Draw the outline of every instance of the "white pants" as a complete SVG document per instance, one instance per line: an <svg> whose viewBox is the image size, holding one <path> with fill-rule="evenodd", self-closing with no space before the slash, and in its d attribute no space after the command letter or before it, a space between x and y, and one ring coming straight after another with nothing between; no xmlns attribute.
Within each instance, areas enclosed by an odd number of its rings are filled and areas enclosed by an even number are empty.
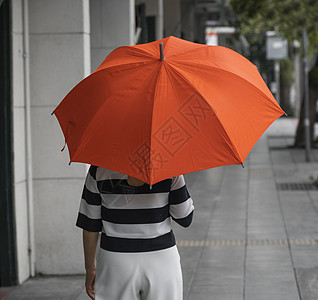
<svg viewBox="0 0 318 300"><path fill-rule="evenodd" d="M97 258L97 267L95 285L95 300L183 300L183 291L182 276L180 262L180 257L176 246L167 249L156 251L137 253L124 253L110 252L100 248Z"/></svg>

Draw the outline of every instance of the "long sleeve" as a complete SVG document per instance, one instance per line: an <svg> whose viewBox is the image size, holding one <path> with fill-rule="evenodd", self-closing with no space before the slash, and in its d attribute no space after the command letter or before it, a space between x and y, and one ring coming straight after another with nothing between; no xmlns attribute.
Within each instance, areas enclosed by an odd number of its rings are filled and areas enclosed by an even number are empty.
<svg viewBox="0 0 318 300"><path fill-rule="evenodd" d="M172 219L180 225L184 227L189 227L192 221L194 208L192 199L187 189L183 175L173 177L172 181L171 188L169 195L170 213Z"/></svg>
<svg viewBox="0 0 318 300"><path fill-rule="evenodd" d="M96 176L97 167L91 166L86 177L81 200L80 205L76 226L77 226L87 231L95 232L99 232L102 230L101 207L101 196L97 187Z"/></svg>

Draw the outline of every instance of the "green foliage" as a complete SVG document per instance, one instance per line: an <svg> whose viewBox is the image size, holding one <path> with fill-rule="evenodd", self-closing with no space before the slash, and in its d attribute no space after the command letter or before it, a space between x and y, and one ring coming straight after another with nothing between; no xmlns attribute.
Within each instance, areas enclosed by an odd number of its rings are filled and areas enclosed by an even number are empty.
<svg viewBox="0 0 318 300"><path fill-rule="evenodd" d="M268 60L266 60L266 46L265 35L247 34L246 37L250 44L250 54L247 58L256 65L257 65L261 74L269 74L273 72L273 62Z"/></svg>
<svg viewBox="0 0 318 300"><path fill-rule="evenodd" d="M303 28L307 30L309 41L309 49L312 50L318 47L318 0L235 0L231 0L231 4L234 10L239 16L239 26L242 33L246 35L251 33L258 34L264 33L269 30L274 30L280 33L284 36L291 42L295 39L301 40Z"/></svg>

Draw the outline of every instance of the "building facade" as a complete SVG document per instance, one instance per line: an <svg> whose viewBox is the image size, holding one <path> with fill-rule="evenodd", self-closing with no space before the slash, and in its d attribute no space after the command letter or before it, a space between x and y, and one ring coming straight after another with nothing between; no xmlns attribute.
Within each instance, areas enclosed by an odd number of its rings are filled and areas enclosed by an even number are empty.
<svg viewBox="0 0 318 300"><path fill-rule="evenodd" d="M163 1L149 1L117 0L56 0L3 0L1 4L1 63L6 64L1 70L2 93L1 124L1 177L2 181L0 202L1 208L1 237L3 241L0 254L0 282L1 286L21 283L31 276L38 274L72 274L83 273L83 255L81 243L81 232L75 225L84 178L87 169L87 165L74 163L69 166L67 151L59 153L64 144L64 138L56 119L51 113L72 87L93 71L112 50L119 46L136 44L136 5L144 3L147 9L145 17L150 16L156 21L155 39L161 38L163 34Z"/></svg>
<svg viewBox="0 0 318 300"><path fill-rule="evenodd" d="M69 166L67 151L60 152L65 142L57 121L52 112L58 104L75 85L93 71L112 50L120 46L152 41L172 35L194 41L204 36L200 12L203 4L216 1L172 0L0 0L1 105L0 114L0 167L0 286L12 285L21 283L31 276L38 274L80 274L84 272L81 232L75 225L84 179L87 169L87 165L74 163Z"/></svg>

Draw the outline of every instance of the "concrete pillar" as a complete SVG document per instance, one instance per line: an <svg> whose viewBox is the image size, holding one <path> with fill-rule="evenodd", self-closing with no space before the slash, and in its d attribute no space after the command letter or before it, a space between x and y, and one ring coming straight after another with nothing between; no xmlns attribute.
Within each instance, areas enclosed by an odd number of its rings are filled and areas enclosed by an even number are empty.
<svg viewBox="0 0 318 300"><path fill-rule="evenodd" d="M155 16L156 18L156 40L161 39L163 38L164 20L164 13L163 0L147 0L145 1L146 5L146 15L149 16Z"/></svg>
<svg viewBox="0 0 318 300"><path fill-rule="evenodd" d="M91 39L91 66L93 72L111 51L120 46L131 45L135 44L135 0L90 0L90 17Z"/></svg>
<svg viewBox="0 0 318 300"><path fill-rule="evenodd" d="M13 162L14 168L14 179L15 216L17 255L17 269L18 283L21 283L27 279L30 274L28 250L28 243L29 239L28 232L27 196L26 177L26 167L25 114L24 81L24 67L23 56L24 52L23 45L23 27L22 0L12 0L12 43L11 47L12 51L12 96L13 118L13 144L14 158Z"/></svg>
<svg viewBox="0 0 318 300"><path fill-rule="evenodd" d="M157 27L156 28L156 35L157 40L160 39L162 39L164 36L164 13L163 4L163 0L158 0L158 11L156 23Z"/></svg>
<svg viewBox="0 0 318 300"><path fill-rule="evenodd" d="M72 88L76 84L90 73L90 39L89 16L89 0L55 0L29 0L30 64L31 124L32 133L33 167L34 218L36 253L36 271L45 274L70 274L83 272L83 258L81 238L81 231L75 227L75 223L81 195L86 168L85 164L74 164L68 166L69 157L67 151L62 153L58 151L63 147L64 139L55 117L50 115L56 106Z"/></svg>
<svg viewBox="0 0 318 300"><path fill-rule="evenodd" d="M181 1L179 0L164 0L164 35L167 37L172 35L176 37L181 37Z"/></svg>

